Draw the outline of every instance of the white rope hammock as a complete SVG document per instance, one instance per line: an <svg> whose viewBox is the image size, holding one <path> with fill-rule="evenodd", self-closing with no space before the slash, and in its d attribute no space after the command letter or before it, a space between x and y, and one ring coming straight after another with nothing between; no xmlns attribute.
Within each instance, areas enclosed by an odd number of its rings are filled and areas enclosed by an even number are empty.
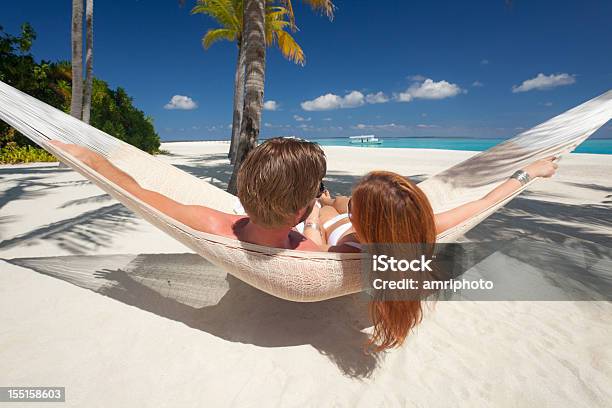
<svg viewBox="0 0 612 408"><path fill-rule="evenodd" d="M193 230L134 197L127 192L66 153L55 148L49 141L56 140L84 146L104 156L116 166L130 175L143 187L163 194L181 203L203 205L230 213L236 200L234 196L157 158L150 155L52 107L0 81L0 118L90 180L139 215L216 265L256 288L275 296L289 300L306 302L323 300L361 291L361 254L338 254L323 252L309 252L265 247ZM435 212L440 212L479 198L502 182L515 171L540 158L568 153L612 118L612 90L605 93L438 174L419 184L429 198ZM460 225L438 236L438 242L451 242L465 233L521 192L524 188Z"/></svg>

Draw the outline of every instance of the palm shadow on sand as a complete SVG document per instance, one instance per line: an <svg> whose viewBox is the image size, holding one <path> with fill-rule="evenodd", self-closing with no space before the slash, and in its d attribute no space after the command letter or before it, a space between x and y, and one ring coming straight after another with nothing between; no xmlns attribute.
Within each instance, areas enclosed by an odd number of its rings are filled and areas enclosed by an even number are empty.
<svg viewBox="0 0 612 408"><path fill-rule="evenodd" d="M63 280L166 318L181 322L194 329L201 330L232 342L247 343L262 347L289 347L309 344L331 360L347 377L368 378L378 366L381 356L365 353L363 347L368 337L362 330L370 326L367 311L367 301L364 295L356 294L321 302L299 303L282 300L258 290L219 269L197 255L191 254L143 254L139 255L77 256L13 259L8 262Z"/></svg>

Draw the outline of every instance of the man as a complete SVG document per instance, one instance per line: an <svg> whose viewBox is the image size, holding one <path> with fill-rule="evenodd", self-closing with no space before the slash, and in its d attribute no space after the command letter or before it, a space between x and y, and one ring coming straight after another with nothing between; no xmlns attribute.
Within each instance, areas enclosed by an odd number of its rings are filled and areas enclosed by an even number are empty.
<svg viewBox="0 0 612 408"><path fill-rule="evenodd" d="M251 151L241 166L237 179L238 196L247 213L246 217L223 212L203 206L182 204L159 193L141 187L136 180L115 166L102 156L86 148L57 141L51 141L55 146L66 151L94 170L141 200L178 221L196 230L265 246L310 251L320 250L321 238L317 223L318 217L316 210L312 211L319 193L321 182L326 172L326 159L323 151L316 143L290 138L274 138L266 141ZM305 223L304 235L294 230L294 226L308 219L314 221Z"/></svg>

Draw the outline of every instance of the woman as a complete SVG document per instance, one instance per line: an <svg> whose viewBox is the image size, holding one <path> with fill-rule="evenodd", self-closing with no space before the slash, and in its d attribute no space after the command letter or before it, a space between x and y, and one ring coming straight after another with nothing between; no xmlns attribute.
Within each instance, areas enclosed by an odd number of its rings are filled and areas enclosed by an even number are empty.
<svg viewBox="0 0 612 408"><path fill-rule="evenodd" d="M532 178L539 177L550 177L555 173L557 166L552 157L537 161L514 174L506 181L482 198L438 214L434 214L428 199L419 187L407 179L395 173L383 171L378 171L367 174L353 189L351 198L340 197L333 199L325 195L321 199L323 206L319 211L318 223L324 227L322 233L327 241L328 250L335 252L358 252L360 244L389 243L403 244L412 243L416 244L435 243L437 235L463 222L509 196ZM369 306L374 328L369 344L377 351L401 345L411 329L417 325L422 319L421 301L373 301ZM313 223L316 210L307 221Z"/></svg>

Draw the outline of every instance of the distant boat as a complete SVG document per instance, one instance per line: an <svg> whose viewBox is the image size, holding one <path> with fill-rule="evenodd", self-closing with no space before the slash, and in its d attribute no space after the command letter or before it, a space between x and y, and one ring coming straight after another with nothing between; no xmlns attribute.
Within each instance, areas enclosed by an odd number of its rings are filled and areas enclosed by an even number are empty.
<svg viewBox="0 0 612 408"><path fill-rule="evenodd" d="M352 144L369 145L373 145L382 144L383 140L379 139L374 135L361 135L359 136L351 136L349 137L351 145Z"/></svg>

